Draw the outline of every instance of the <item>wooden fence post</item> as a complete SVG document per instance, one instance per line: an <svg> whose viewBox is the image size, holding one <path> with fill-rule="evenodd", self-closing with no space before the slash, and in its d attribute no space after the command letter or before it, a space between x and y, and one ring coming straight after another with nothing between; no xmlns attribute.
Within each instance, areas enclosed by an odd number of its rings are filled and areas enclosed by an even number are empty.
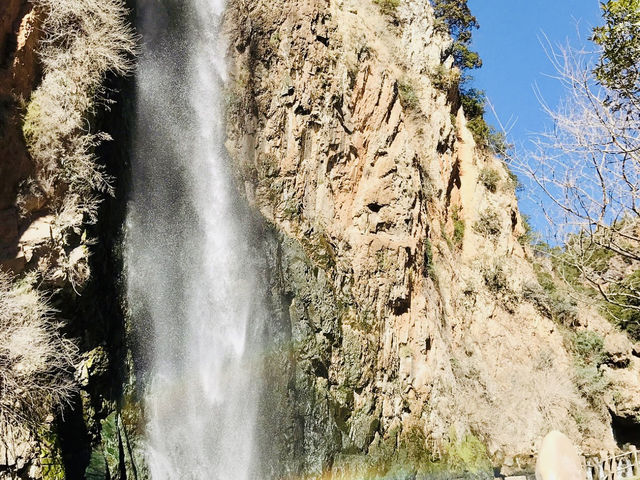
<svg viewBox="0 0 640 480"><path fill-rule="evenodd" d="M613 480L613 473L611 470L611 461L608 455L603 455L604 471L606 480Z"/></svg>
<svg viewBox="0 0 640 480"><path fill-rule="evenodd" d="M585 458L585 467L586 479L589 480L598 480L598 470L597 463L594 463L594 460L592 456L588 459Z"/></svg>
<svg viewBox="0 0 640 480"><path fill-rule="evenodd" d="M634 476L640 476L640 465L638 461L638 453L635 446L631 445L630 448L630 458L632 465L632 471Z"/></svg>

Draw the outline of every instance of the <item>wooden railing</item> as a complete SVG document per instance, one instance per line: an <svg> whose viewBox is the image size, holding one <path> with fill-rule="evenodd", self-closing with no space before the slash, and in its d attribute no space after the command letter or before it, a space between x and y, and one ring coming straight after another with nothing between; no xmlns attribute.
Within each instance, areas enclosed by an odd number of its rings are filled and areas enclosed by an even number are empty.
<svg viewBox="0 0 640 480"><path fill-rule="evenodd" d="M607 480L640 479L640 465L637 450L632 446L629 451L621 454L609 457L603 456L603 458L595 457L588 458L586 461L586 480Z"/></svg>

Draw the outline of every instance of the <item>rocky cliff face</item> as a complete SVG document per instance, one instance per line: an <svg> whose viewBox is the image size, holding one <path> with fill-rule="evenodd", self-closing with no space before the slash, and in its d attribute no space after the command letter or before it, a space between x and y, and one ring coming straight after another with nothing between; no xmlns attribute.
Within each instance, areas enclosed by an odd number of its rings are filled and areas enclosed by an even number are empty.
<svg viewBox="0 0 640 480"><path fill-rule="evenodd" d="M124 332L124 318L119 302L118 254L115 250L123 220L122 200L107 199L98 211L96 189L74 186L75 179L91 183L91 171L119 176L113 187L126 185L126 119L120 106L105 115L102 107L113 99L96 97L105 90L110 94L124 85L107 72L118 72L117 61L126 61L121 46L115 46L99 30L109 23L111 32L130 44L121 3L96 2L60 2L9 0L0 4L0 278L3 309L0 322L0 478L121 478L136 471L133 438L139 430L140 413L131 389ZM51 388L52 394L38 397L32 392L19 392L35 374L38 388ZM119 144L98 145L105 135L92 137L102 126L118 137ZM57 379L64 379L64 387L73 386L55 402ZM18 392L7 392L7 377L17 382ZM93 48L90 36L99 36L103 50ZM43 147L51 150L47 165L42 159ZM52 353L39 354L43 346L54 346ZM25 400L7 406L8 398ZM35 398L41 405L24 406ZM34 298L46 299L34 307ZM16 425L15 417L25 420Z"/></svg>
<svg viewBox="0 0 640 480"><path fill-rule="evenodd" d="M552 427L565 431L589 453L615 447L607 406L587 399L578 385L571 336L598 323L607 344L615 333L592 312L577 315L568 327L540 307L540 287L532 265L532 253L517 241L524 232L511 179L502 162L474 144L454 89L443 89L443 77L451 75L450 40L436 30L432 11L427 1L404 1L384 15L376 3L365 0L246 1L232 0L227 20L231 69L228 97L228 147L248 198L277 233L272 246L272 289L281 299L274 308L281 313L279 353L273 355L270 373L277 418L291 418L280 454L296 472L387 470L397 463L428 471L436 459L452 468L478 468L492 464L513 472L530 464L538 442ZM624 340L628 366L618 378L634 379L628 393L637 392L638 362Z"/></svg>

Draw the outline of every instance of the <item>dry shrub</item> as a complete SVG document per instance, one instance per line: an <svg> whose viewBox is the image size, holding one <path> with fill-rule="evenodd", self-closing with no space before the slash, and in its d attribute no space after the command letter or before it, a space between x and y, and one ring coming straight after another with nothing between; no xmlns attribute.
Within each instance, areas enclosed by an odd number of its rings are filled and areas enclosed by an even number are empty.
<svg viewBox="0 0 640 480"><path fill-rule="evenodd" d="M478 179L484 185L486 189L492 193L495 193L497 190L501 180L500 173L496 169L488 167L483 167L480 172Z"/></svg>
<svg viewBox="0 0 640 480"><path fill-rule="evenodd" d="M400 4L400 0L374 0L374 3L378 5L382 14L394 17L398 8Z"/></svg>
<svg viewBox="0 0 640 480"><path fill-rule="evenodd" d="M502 228L502 224L500 216L498 212L492 208L488 208L481 212L479 218L474 225L474 229L479 233L489 238L495 239L500 235Z"/></svg>
<svg viewBox="0 0 640 480"><path fill-rule="evenodd" d="M112 193L111 179L105 174L103 165L98 164L93 150L103 141L109 139L107 134L92 131L91 123L98 109L108 105L104 83L105 77L109 71L122 76L131 70L136 47L136 38L126 19L127 13L122 0L36 0L36 6L43 13L45 38L39 52L44 72L42 83L32 95L24 119L23 131L28 148L36 167L35 175L29 186L29 194L43 197L52 203L52 209L58 209L66 198L65 210L69 211L69 203L73 203L86 222L95 220L95 211L98 200L95 191ZM69 217L77 219L77 214Z"/></svg>
<svg viewBox="0 0 640 480"><path fill-rule="evenodd" d="M78 349L72 341L62 336L59 323L55 322L52 315L52 310L39 292L32 287L28 281L14 282L5 274L0 271L0 429L41 424L43 417L51 413L53 409L69 401L76 387L73 376L74 366L78 360Z"/></svg>

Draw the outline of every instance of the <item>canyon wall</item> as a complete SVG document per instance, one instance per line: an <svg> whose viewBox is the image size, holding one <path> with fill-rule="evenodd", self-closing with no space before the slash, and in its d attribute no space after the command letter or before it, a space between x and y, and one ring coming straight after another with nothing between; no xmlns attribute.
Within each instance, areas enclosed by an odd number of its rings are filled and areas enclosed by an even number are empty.
<svg viewBox="0 0 640 480"><path fill-rule="evenodd" d="M145 473L134 439L142 437L141 415L134 390L124 313L120 300L121 262L118 246L121 242L127 174L129 122L125 111L131 112L131 87L119 78L117 62L126 61L121 46L113 47L99 29L110 23L113 35L126 33L121 4L11 0L0 3L0 272L2 305L12 307L0 315L2 374L0 385L0 479L123 478ZM103 172L119 198L80 185L97 172ZM34 382L43 392L49 387L52 393L38 395L26 390L9 393L5 378ZM101 144L109 136L96 133L105 128L118 140ZM55 402L51 400L62 386L71 388ZM7 421L6 411L23 422ZM103 50L94 47L99 35ZM25 405L36 398L42 405ZM17 397L16 404L6 404Z"/></svg>
<svg viewBox="0 0 640 480"><path fill-rule="evenodd" d="M392 472L396 467L432 472L436 461L452 470L484 469L497 464L507 473L531 467L539 440L553 427L567 433L588 454L615 448L610 412L616 409L614 397L624 396L638 412L638 363L629 341L620 336L595 312L580 308L570 323L559 322L543 307L531 249L520 239L525 232L517 205L514 180L500 159L476 144L466 123L453 78L450 38L440 30L427 1L371 2L367 0L231 1L227 22L231 75L228 88L228 148L249 201L276 233L271 245L271 285L275 311L281 319L268 369L274 399L265 410L267 424L290 418L282 446L272 442L266 458L278 458L294 472L318 475L328 470L337 475ZM609 388L596 393L603 401L588 399L578 385L571 336L597 329L613 351L624 352L625 362L606 366ZM497 177L488 183L487 171Z"/></svg>

